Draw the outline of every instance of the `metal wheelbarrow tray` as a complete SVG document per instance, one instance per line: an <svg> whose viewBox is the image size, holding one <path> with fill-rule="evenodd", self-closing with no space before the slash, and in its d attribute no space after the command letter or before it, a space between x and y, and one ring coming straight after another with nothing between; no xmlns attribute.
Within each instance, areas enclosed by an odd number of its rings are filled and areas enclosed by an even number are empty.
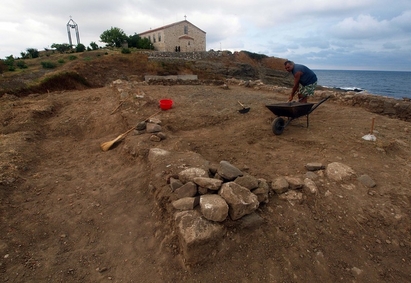
<svg viewBox="0 0 411 283"><path fill-rule="evenodd" d="M318 106L330 98L330 95L316 104L312 103L307 103L291 102L274 104L266 105L267 108L278 117L273 120L272 126L272 130L275 135L279 135L283 132L285 127L293 120L303 116L307 116L307 129L309 125L309 114L315 110ZM287 117L287 121L286 121L281 117Z"/></svg>

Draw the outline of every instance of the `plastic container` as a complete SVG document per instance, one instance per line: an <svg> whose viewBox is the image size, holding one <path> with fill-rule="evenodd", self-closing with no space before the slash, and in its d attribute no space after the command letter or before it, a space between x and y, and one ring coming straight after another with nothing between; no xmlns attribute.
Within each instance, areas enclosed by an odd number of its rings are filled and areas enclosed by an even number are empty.
<svg viewBox="0 0 411 283"><path fill-rule="evenodd" d="M163 99L159 101L160 105L160 107L162 110L166 110L171 109L173 105L173 101L170 99Z"/></svg>

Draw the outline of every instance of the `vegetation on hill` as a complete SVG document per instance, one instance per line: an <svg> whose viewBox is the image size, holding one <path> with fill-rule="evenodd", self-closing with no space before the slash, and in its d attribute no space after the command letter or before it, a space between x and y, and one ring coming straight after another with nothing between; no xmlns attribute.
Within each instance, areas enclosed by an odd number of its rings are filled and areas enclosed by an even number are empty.
<svg viewBox="0 0 411 283"><path fill-rule="evenodd" d="M200 80L218 80L222 81L227 78L234 78L248 80L277 80L277 84L283 85L288 82L287 75L282 68L283 59L266 56L244 51L232 53L227 51L218 56L200 59L174 58L162 58L154 60L149 58L149 53L136 48L108 48L74 53L57 53L50 51L42 51L37 58L25 59L8 58L7 64L3 64L3 75L0 79L1 84L0 95L7 93L22 96L35 92L40 93L59 90L74 89L83 89L89 87L101 87L117 79L132 76L142 81L145 75L163 75L196 74ZM11 71L6 71L9 66L21 66ZM57 83L51 83L54 79Z"/></svg>

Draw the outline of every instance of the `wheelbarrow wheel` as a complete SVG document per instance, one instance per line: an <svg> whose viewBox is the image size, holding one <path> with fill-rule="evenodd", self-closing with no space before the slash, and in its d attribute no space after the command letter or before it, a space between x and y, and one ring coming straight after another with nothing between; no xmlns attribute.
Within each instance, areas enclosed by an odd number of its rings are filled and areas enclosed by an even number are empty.
<svg viewBox="0 0 411 283"><path fill-rule="evenodd" d="M275 135L281 135L283 133L285 126L285 120L283 118L279 117L278 117L273 121L272 126L272 130Z"/></svg>

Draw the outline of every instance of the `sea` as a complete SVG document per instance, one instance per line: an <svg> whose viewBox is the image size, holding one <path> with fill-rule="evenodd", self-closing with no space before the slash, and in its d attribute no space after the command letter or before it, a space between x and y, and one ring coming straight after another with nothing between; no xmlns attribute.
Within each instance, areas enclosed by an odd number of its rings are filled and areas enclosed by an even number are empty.
<svg viewBox="0 0 411 283"><path fill-rule="evenodd" d="M374 71L352 70L312 70L317 74L318 84L324 87L335 88L360 92L358 93L365 92L375 95L385 96L398 99L411 98L411 72L407 71Z"/></svg>

